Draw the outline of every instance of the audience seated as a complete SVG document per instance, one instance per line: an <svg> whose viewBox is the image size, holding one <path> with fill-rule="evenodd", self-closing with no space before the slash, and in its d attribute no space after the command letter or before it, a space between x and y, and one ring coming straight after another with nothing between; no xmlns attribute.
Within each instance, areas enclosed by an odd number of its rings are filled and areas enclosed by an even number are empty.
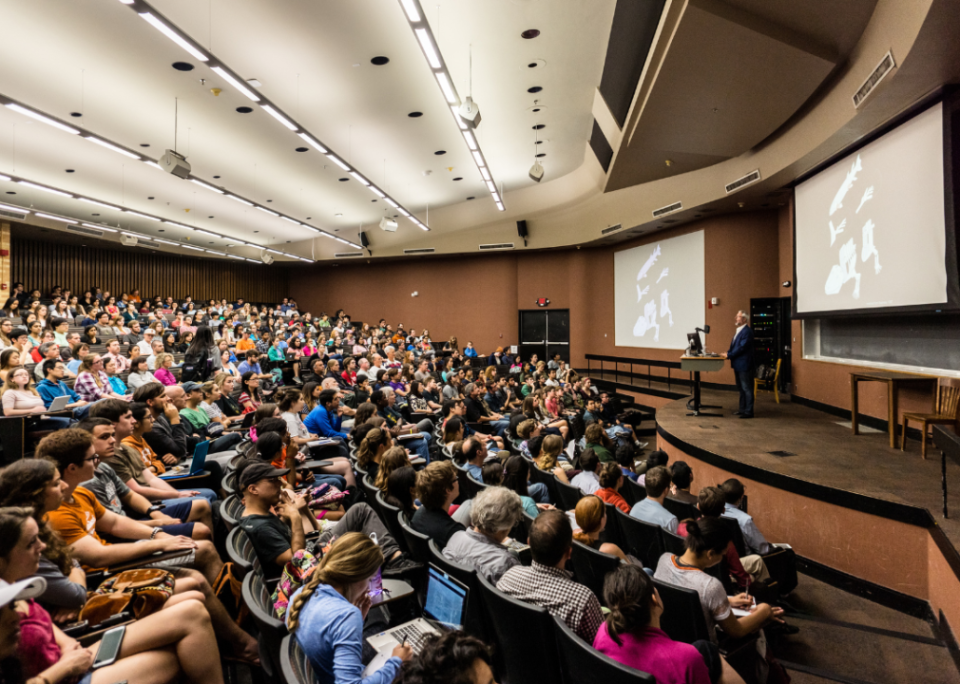
<svg viewBox="0 0 960 684"><path fill-rule="evenodd" d="M741 503L745 494L745 488L741 482L734 477L725 481L721 486L725 499L724 514L737 520L743 535L747 550L755 554L764 555L770 553L772 546L765 538L756 526L751 516L740 508Z"/></svg>
<svg viewBox="0 0 960 684"><path fill-rule="evenodd" d="M529 484L530 470L531 466L529 461L521 456L510 456L503 465L503 471L501 485L511 490L520 496L524 512L531 517L537 517L541 511L554 507L547 502L539 502L534 498L535 488L542 498L549 498L546 494L546 487L541 483Z"/></svg>
<svg viewBox="0 0 960 684"><path fill-rule="evenodd" d="M671 475L669 469L663 466L657 466L646 472L645 477L646 498L636 503L630 511L631 516L653 525L657 525L674 534L677 532L678 522L677 518L664 507L663 503L671 483Z"/></svg>
<svg viewBox="0 0 960 684"><path fill-rule="evenodd" d="M416 657L404 662L400 681L404 684L494 684L492 649L476 638L461 631L455 631L426 637Z"/></svg>
<svg viewBox="0 0 960 684"><path fill-rule="evenodd" d="M439 548L443 549L455 532L466 530L464 525L454 520L447 511L459 495L459 482L454 465L447 460L428 464L417 476L417 493L421 506L410 521L411 528L433 539Z"/></svg>
<svg viewBox="0 0 960 684"><path fill-rule="evenodd" d="M522 506L519 495L503 487L486 487L473 500L470 515L472 527L466 530L455 532L443 548L443 555L453 561L475 569L492 583L496 584L507 570L520 564L519 557L503 545L521 516Z"/></svg>
<svg viewBox="0 0 960 684"><path fill-rule="evenodd" d="M586 449L580 453L579 465L581 469L580 473L573 477L569 484L579 488L584 495L588 495L597 492L601 487L597 473L601 465L599 459L596 454L592 449Z"/></svg>
<svg viewBox="0 0 960 684"><path fill-rule="evenodd" d="M544 511L531 525L529 543L533 561L531 566L514 566L505 573L496 585L499 590L522 601L546 608L552 616L564 621L582 640L592 643L603 620L600 604L596 596L586 587L570 579L565 567L572 554L573 533L569 518L559 510Z"/></svg>
<svg viewBox="0 0 960 684"><path fill-rule="evenodd" d="M689 465L683 461L676 461L671 468L672 480L670 492L670 498L686 503L690 503L696 505L698 502L698 497L692 494L690 490L694 477L693 472Z"/></svg>
<svg viewBox="0 0 960 684"><path fill-rule="evenodd" d="M623 512L629 514L631 510L629 505L619 492L620 488L623 486L624 476L621 467L615 462L605 462L600 465L599 470L598 480L600 488L593 492L605 502L614 505Z"/></svg>
<svg viewBox="0 0 960 684"><path fill-rule="evenodd" d="M595 495L588 495L580 499L575 508L575 519L579 529L574 532L575 540L603 553L615 556L626 562L627 557L618 545L611 543L601 543L600 536L608 524L608 517L606 513L606 507L603 501Z"/></svg>

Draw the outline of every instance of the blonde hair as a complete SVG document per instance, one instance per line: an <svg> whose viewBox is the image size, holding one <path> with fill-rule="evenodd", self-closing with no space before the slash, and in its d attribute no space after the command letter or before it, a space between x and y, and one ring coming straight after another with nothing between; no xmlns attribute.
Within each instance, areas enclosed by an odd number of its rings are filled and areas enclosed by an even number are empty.
<svg viewBox="0 0 960 684"><path fill-rule="evenodd" d="M389 449L382 455L380 465L375 483L376 487L386 494L387 490L387 481L390 474L394 471L410 464L406 451L403 447L395 446Z"/></svg>
<svg viewBox="0 0 960 684"><path fill-rule="evenodd" d="M0 389L0 396L10 390L17 390L19 389L13 380L13 376L19 371L22 370L27 373L28 380L23 390L30 392L34 395L39 396L37 390L32 386L33 380L32 373L23 366L19 366L14 368L9 369Z"/></svg>
<svg viewBox="0 0 960 684"><path fill-rule="evenodd" d="M303 588L290 604L288 612L289 632L295 632L299 625L299 615L303 607L320 584L334 584L343 585L350 584L368 579L384 562L383 552L367 535L357 532L352 532L344 535L335 541L330 550L322 559Z"/></svg>
<svg viewBox="0 0 960 684"><path fill-rule="evenodd" d="M155 361L155 369L158 370L164 367L167 357L174 358L172 354L164 352L165 353L158 354Z"/></svg>
<svg viewBox="0 0 960 684"><path fill-rule="evenodd" d="M202 384L200 390L201 388L202 396L205 398L212 395L215 387L217 387L215 381L207 381Z"/></svg>
<svg viewBox="0 0 960 684"><path fill-rule="evenodd" d="M606 512L604 503L597 495L587 495L578 502L575 509L575 519L580 529L573 533L574 539L586 544L591 542L589 535L599 530Z"/></svg>
<svg viewBox="0 0 960 684"><path fill-rule="evenodd" d="M362 441L357 453L357 463L361 468L366 469L370 463L374 461L378 447L389 443L390 439L390 435L388 431L377 428L370 429Z"/></svg>
<svg viewBox="0 0 960 684"><path fill-rule="evenodd" d="M537 467L543 470L551 470L557 466L558 461L558 457L562 450L563 446L563 441L560 436L551 434L543 438L541 445L541 454L536 460Z"/></svg>

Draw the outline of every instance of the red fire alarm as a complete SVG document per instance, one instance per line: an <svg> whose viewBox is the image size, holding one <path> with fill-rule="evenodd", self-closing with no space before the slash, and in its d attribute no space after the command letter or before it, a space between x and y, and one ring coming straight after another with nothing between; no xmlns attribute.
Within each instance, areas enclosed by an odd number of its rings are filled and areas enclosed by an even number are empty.
<svg viewBox="0 0 960 684"><path fill-rule="evenodd" d="M547 298L539 298L536 303L540 307L545 307L549 305L551 301Z"/></svg>
<svg viewBox="0 0 960 684"><path fill-rule="evenodd" d="M0 249L0 257L6 257L10 254L9 250L4 249Z"/></svg>

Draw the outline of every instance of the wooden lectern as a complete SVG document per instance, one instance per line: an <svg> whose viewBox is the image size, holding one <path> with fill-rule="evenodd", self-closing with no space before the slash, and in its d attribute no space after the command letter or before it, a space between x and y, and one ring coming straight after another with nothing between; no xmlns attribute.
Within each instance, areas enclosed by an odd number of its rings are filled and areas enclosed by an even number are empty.
<svg viewBox="0 0 960 684"><path fill-rule="evenodd" d="M703 416L722 417L721 414L702 413L700 399L701 395L700 376L700 372L714 372L723 369L725 363L725 359L719 356L687 356L681 356L681 371L693 372L694 376L694 391L692 413L686 414L689 416Z"/></svg>

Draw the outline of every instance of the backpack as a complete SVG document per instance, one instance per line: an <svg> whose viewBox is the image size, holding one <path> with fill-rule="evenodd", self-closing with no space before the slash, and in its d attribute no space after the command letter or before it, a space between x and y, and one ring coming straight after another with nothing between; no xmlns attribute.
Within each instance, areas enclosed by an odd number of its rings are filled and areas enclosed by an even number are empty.
<svg viewBox="0 0 960 684"><path fill-rule="evenodd" d="M185 355L183 365L181 371L181 382L194 381L204 382L210 375L210 359L207 350L203 350L198 354L189 352Z"/></svg>
<svg viewBox="0 0 960 684"><path fill-rule="evenodd" d="M237 576L234 562L226 562L223 566L212 587L214 594L224 607L237 625L243 628L249 617L249 610L242 598L242 580Z"/></svg>

